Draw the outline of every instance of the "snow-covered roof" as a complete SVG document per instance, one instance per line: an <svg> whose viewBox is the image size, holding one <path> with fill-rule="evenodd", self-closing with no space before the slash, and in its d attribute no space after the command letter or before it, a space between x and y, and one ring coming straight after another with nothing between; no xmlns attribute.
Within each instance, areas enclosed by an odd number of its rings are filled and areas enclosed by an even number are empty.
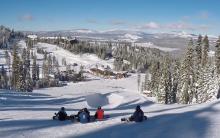
<svg viewBox="0 0 220 138"><path fill-rule="evenodd" d="M28 35L27 37L31 39L37 39L37 35Z"/></svg>

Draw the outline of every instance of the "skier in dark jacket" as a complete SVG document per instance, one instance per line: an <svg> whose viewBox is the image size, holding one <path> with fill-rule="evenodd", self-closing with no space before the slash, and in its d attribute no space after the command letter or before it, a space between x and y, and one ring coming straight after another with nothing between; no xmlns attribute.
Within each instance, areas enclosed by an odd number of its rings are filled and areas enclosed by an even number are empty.
<svg viewBox="0 0 220 138"><path fill-rule="evenodd" d="M133 115L129 118L129 121L142 122L146 117L145 118L144 113L141 109L139 105L136 107L135 113L134 111Z"/></svg>
<svg viewBox="0 0 220 138"><path fill-rule="evenodd" d="M57 113L54 114L57 115L53 117L53 119L57 119L61 121L63 121L67 119L68 119L68 117L64 107L61 107L60 111Z"/></svg>

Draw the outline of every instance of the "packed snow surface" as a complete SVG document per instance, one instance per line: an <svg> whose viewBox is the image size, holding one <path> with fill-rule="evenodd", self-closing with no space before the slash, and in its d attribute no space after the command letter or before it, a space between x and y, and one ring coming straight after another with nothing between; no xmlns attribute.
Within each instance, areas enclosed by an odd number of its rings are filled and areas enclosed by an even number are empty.
<svg viewBox="0 0 220 138"><path fill-rule="evenodd" d="M118 138L122 137L131 138L162 138L219 138L220 120L220 101L216 101L204 104L186 105L181 105L175 104L167 105L157 104L145 97L137 91L137 76L133 74L130 78L115 80L95 79L87 82L71 83L67 86L64 87L35 90L31 93L25 93L9 92L4 90L0 90L0 137L14 137L18 138L29 137L33 138L42 137L65 137L96 138L100 137L107 138ZM110 118L103 121L98 121L85 124L75 123L68 121L61 122L52 120L51 118L63 105L67 110L68 115L75 114L82 108L87 107L92 115L95 113L96 108L99 104L104 106L105 114L110 115ZM133 112L137 104L141 105L144 112L150 119L141 123L123 123L119 120L123 117L129 117Z"/></svg>

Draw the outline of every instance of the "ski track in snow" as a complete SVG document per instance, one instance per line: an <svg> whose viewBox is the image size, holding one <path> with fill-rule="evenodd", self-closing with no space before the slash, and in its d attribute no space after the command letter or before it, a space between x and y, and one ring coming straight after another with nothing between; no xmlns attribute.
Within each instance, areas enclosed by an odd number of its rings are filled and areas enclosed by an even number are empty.
<svg viewBox="0 0 220 138"><path fill-rule="evenodd" d="M181 105L177 104L165 105L155 103L148 98L141 94L137 90L137 75L132 75L131 77L117 80L106 79L91 77L92 80L84 82L73 83L69 83L68 86L63 87L39 89L31 93L23 93L9 92L5 90L0 90L0 137L20 138L55 137L64 137L69 138L73 137L88 138L119 138L123 137L130 138L219 138L220 120L220 101L217 100L209 103L190 105ZM106 114L110 115L109 119L102 121L98 121L85 124L73 123L70 121L55 121L51 119L54 113L58 111L60 107L64 106L67 110L68 115L77 113L82 108L87 107L92 115L95 113L96 107L101 104ZM45 46L47 50L52 52L61 59L63 56L68 57L66 62L77 62L89 66L99 61L100 61L100 64L112 64L98 59L93 55L88 55L78 56L52 45L42 43L37 46ZM135 108L139 103L147 116L150 119L141 123L123 123L119 120L123 117L128 117L133 113ZM94 61L86 61L89 59Z"/></svg>

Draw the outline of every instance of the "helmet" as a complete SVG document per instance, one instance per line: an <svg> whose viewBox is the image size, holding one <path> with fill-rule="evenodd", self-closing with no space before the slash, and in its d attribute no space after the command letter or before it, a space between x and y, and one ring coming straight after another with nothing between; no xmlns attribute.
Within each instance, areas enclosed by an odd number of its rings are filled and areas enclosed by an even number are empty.
<svg viewBox="0 0 220 138"><path fill-rule="evenodd" d="M101 106L98 106L98 109L101 109Z"/></svg>
<svg viewBox="0 0 220 138"><path fill-rule="evenodd" d="M137 105L136 108L136 110L139 110L140 109L140 105Z"/></svg>
<svg viewBox="0 0 220 138"><path fill-rule="evenodd" d="M65 110L65 108L63 107L61 107L61 110Z"/></svg>

